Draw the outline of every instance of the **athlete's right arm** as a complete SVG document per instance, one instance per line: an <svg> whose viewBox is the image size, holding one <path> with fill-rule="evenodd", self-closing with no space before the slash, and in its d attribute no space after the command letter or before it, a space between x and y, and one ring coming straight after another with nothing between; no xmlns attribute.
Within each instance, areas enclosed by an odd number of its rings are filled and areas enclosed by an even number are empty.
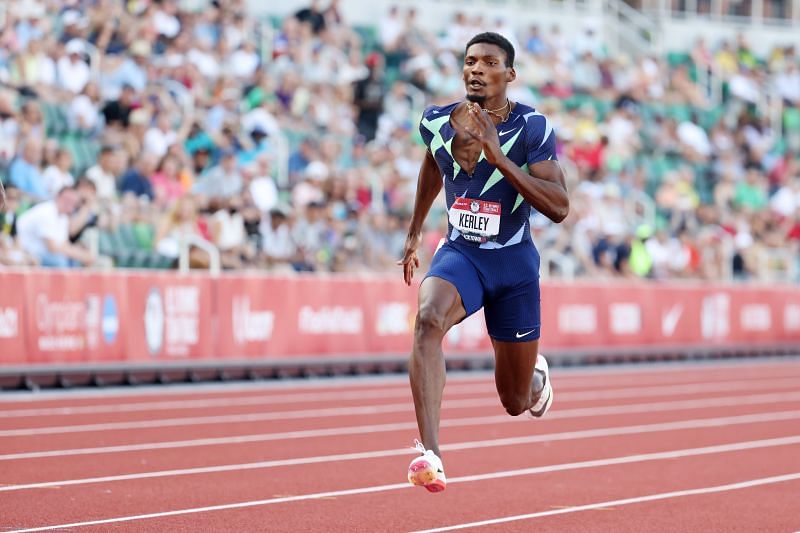
<svg viewBox="0 0 800 533"><path fill-rule="evenodd" d="M411 284L414 269L419 267L419 260L416 253L421 241L422 227L433 203L443 186L442 178L437 164L429 149L426 154L420 169L412 217L405 244L403 258L396 263L403 266L404 281L407 285Z"/></svg>

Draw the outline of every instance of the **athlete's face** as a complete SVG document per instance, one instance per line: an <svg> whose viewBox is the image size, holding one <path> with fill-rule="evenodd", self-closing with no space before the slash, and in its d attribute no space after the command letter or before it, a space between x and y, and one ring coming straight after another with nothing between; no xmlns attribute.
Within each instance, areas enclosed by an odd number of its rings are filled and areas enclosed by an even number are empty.
<svg viewBox="0 0 800 533"><path fill-rule="evenodd" d="M505 51L497 45L485 43L477 43L472 45L467 49L463 69L463 79L465 84L468 100L481 104L494 99L499 96L501 100L505 98L506 85L515 79L516 75L514 69L506 66L507 57Z"/></svg>

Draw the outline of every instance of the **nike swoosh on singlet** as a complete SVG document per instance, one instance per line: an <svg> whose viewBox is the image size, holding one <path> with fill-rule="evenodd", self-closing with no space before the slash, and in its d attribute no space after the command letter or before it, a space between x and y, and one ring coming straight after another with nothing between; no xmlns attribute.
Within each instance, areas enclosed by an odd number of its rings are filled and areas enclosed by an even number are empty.
<svg viewBox="0 0 800 533"><path fill-rule="evenodd" d="M511 130L501 131L499 134L499 136L502 136L512 132L516 130L513 129Z"/></svg>

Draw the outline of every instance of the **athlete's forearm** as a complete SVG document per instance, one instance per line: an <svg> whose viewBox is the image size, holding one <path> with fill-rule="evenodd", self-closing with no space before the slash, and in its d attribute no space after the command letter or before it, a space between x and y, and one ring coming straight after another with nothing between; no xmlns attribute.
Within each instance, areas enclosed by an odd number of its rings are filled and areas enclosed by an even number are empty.
<svg viewBox="0 0 800 533"><path fill-rule="evenodd" d="M442 181L437 164L430 152L426 152L426 155L420 169L417 186L412 217L408 232L409 235L415 235L420 233L425 220L430 210L432 205L442 188Z"/></svg>
<svg viewBox="0 0 800 533"><path fill-rule="evenodd" d="M547 162L554 163L541 171L542 175L529 173L515 164L512 160L504 156L496 166L504 176L517 190L527 202L540 212L556 223L561 222L567 215L569 211L569 199L564 182L563 172L557 162Z"/></svg>

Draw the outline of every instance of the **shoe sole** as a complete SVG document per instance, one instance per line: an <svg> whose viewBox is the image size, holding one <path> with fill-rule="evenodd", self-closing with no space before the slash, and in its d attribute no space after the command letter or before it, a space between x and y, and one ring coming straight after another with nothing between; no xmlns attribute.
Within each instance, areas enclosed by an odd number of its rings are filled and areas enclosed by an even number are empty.
<svg viewBox="0 0 800 533"><path fill-rule="evenodd" d="M445 490L446 484L441 480L437 478L437 473L431 464L426 461L418 461L409 466L408 475L408 479L411 484L417 486L421 486L425 488L430 492L440 492Z"/></svg>
<svg viewBox="0 0 800 533"><path fill-rule="evenodd" d="M549 394L544 406L538 411L534 412L535 411L529 411L533 417L540 418L545 415L550 408L553 402L554 394L552 388L548 384L545 391Z"/></svg>
<svg viewBox="0 0 800 533"><path fill-rule="evenodd" d="M549 378L549 366L544 359L546 371L541 372L544 376L544 389L541 394L548 394L547 399L543 407L537 411L529 410L530 415L536 418L541 418L550 408L553 402L554 396L553 390Z"/></svg>

